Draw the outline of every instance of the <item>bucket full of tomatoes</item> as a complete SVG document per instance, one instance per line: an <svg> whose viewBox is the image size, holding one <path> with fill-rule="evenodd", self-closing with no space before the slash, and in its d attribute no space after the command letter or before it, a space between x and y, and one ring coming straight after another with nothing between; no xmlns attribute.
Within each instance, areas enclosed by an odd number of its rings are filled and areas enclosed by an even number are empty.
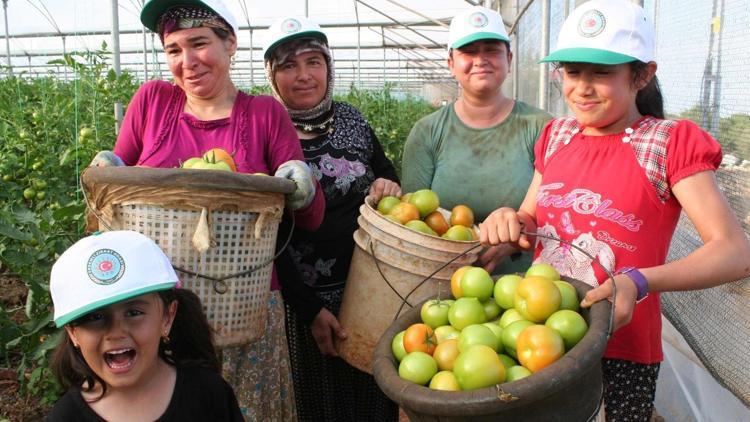
<svg viewBox="0 0 750 422"><path fill-rule="evenodd" d="M376 346L373 361L373 376L383 392L403 409L412 421L591 421L598 415L603 390L601 362L611 328L612 305L607 301L598 302L588 309L577 309L578 302L591 287L582 282L565 277L555 280L526 274L503 276L494 284L490 298L507 309L489 322L476 296L455 299L431 299L400 317L386 330ZM463 293L476 287L480 275L462 276Z"/></svg>
<svg viewBox="0 0 750 422"><path fill-rule="evenodd" d="M380 336L393 321L394 317L425 299L449 291L451 274L457 269L471 264L477 260L479 243L473 238L473 221L467 222L468 226L459 225L449 226L451 212L438 207L437 200L420 221L420 211L412 204L412 216L400 216L405 223L392 220L393 214L384 214L371 197L367 197L364 204L360 205L359 227L353 234L355 245L338 320L347 333L347 339L337 342L337 351L345 361L364 372L372 373L371 365L373 350ZM466 236L461 238L441 237L427 225L437 216L445 227L443 234L451 231ZM402 205L408 204L401 199L390 197Z"/></svg>
<svg viewBox="0 0 750 422"><path fill-rule="evenodd" d="M266 325L267 302L278 228L284 206L284 194L294 192L294 183L285 179L267 176L242 174L226 171L182 168L174 169L135 167L88 167L80 177L89 213L87 230L134 230L152 238L170 258L183 286L195 292L200 298L209 321L215 333L215 345L220 348L245 344L260 338Z"/></svg>

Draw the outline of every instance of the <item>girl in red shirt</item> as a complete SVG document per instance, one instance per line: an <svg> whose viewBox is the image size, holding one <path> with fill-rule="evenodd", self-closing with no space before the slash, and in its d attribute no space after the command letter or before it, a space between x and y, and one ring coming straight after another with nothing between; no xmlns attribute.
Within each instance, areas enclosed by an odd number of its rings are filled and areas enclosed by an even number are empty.
<svg viewBox="0 0 750 422"><path fill-rule="evenodd" d="M658 65L654 62L654 29L643 9L626 0L593 0L580 6L566 19L558 39L557 49L542 61L556 63L563 76L563 94L575 117L556 119L548 123L535 148L535 175L520 209L499 208L480 225L483 245L510 243L523 250L534 248L536 262L550 262L561 273L595 286L580 304L585 308L597 301L612 298L612 280L584 254L559 242L540 237L535 242L521 232L534 232L566 240L587 251L616 275L615 331L602 359L606 420L650 420L659 366L662 359L659 292L708 288L750 275L750 244L716 183L714 171L721 162L721 147L712 137L690 121L664 120L663 101L655 74ZM682 210L694 224L704 244L685 258L665 264L672 236Z"/></svg>

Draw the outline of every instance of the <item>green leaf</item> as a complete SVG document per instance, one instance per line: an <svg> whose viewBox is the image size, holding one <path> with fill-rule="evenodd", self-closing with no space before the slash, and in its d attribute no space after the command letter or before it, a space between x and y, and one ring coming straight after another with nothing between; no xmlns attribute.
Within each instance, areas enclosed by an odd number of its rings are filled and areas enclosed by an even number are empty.
<svg viewBox="0 0 750 422"><path fill-rule="evenodd" d="M31 239L31 235L22 231L15 227L7 224L3 221L0 221L0 235L5 236L9 238L21 241L27 241Z"/></svg>

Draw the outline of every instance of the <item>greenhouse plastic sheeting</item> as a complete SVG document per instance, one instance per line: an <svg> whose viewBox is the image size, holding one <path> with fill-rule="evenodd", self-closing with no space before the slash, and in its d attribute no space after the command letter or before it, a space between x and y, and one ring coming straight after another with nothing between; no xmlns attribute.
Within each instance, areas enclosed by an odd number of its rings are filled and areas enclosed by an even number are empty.
<svg viewBox="0 0 750 422"><path fill-rule="evenodd" d="M750 421L750 410L731 393L720 385L702 365L690 348L685 340L667 320L663 317L663 346L665 359L662 364L657 385L655 405L658 413L668 422L717 421Z"/></svg>

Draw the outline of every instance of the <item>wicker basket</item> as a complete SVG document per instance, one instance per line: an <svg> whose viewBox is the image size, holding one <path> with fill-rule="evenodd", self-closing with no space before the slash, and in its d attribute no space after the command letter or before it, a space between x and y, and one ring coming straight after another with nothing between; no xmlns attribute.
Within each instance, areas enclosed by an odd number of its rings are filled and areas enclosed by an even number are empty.
<svg viewBox="0 0 750 422"><path fill-rule="evenodd" d="M88 168L81 176L86 202L92 214L88 220L89 230L134 230L152 238L170 258L184 287L194 291L200 298L209 321L215 332L215 345L220 348L250 343L262 336L266 323L267 304L278 225L283 211L284 194L294 190L294 183L280 178L238 174L219 171L130 167L111 168Z"/></svg>

